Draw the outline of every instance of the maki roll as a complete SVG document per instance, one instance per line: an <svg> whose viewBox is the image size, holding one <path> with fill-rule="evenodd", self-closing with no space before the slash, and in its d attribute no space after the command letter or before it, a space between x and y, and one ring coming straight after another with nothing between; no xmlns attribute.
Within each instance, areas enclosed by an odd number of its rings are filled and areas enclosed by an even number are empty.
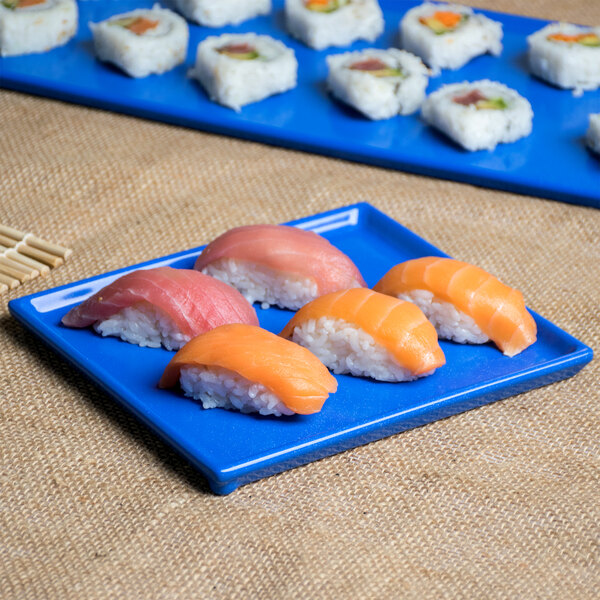
<svg viewBox="0 0 600 600"><path fill-rule="evenodd" d="M298 64L293 50L287 47L283 43L268 36L247 33L245 34L226 34L208 37L198 45L195 67L190 71L190 76L198 80L205 89L212 100L237 111L244 105L262 100L272 95L292 89L296 86Z"/></svg>
<svg viewBox="0 0 600 600"><path fill-rule="evenodd" d="M185 20L175 13L156 4L152 9L138 9L117 15L98 23L89 23L93 36L96 55L100 60L114 64L131 77L140 78L153 74L160 74L172 69L183 62L186 55L189 36L188 26Z"/></svg>
<svg viewBox="0 0 600 600"><path fill-rule="evenodd" d="M419 58L405 51L391 48L387 50L370 49L358 52L352 52L328 56L327 61L329 68L327 83L332 94L340 100L353 107L372 120L387 119L397 115L407 115L417 111L424 99L428 80L429 71Z"/></svg>
<svg viewBox="0 0 600 600"><path fill-rule="evenodd" d="M236 25L260 15L265 15L271 13L271 0L173 0L174 6L188 19L201 25L209 27L221 27L227 25Z"/></svg>
<svg viewBox="0 0 600 600"><path fill-rule="evenodd" d="M226 232L211 242L198 257L194 268L234 286L252 303L259 300L265 308L274 304L284 308L297 309L320 295L340 290L366 285L358 269L349 257L316 233L289 226L277 225L253 225L235 228Z"/></svg>
<svg viewBox="0 0 600 600"><path fill-rule="evenodd" d="M337 382L324 365L308 350L259 327L241 324L233 324L219 327L193 339L176 354L166 368L159 382L160 388L171 388L179 382L185 395L200 401L205 409L218 407L247 413L257 412L263 415L273 415L312 414L320 411L328 395L337 391Z"/></svg>
<svg viewBox="0 0 600 600"><path fill-rule="evenodd" d="M532 129L533 112L530 103L515 91L500 83L487 80L444 85L427 97L422 107L422 115L424 120L444 133L465 149L471 151L484 149L493 150L498 143L509 143L529 135Z"/></svg>
<svg viewBox="0 0 600 600"><path fill-rule="evenodd" d="M285 16L287 28L290 34L316 50L321 50L331 46L343 47L349 45L358 40L375 41L383 31L384 27L383 14L377 0L285 0Z"/></svg>
<svg viewBox="0 0 600 600"><path fill-rule="evenodd" d="M482 344L492 340L506 356L512 357L524 350L536 341L537 328L534 320L527 310L521 293L507 286L481 268L454 259L437 257L424 257L397 264L374 286L374 290L405 300L413 302L420 308L435 327L440 337L460 343Z"/></svg>
<svg viewBox="0 0 600 600"><path fill-rule="evenodd" d="M461 5L426 2L406 12L400 24L401 47L421 57L437 74L441 68L458 69L477 56L487 53L497 56L502 52L502 24L492 20L485 16L474 12L471 8Z"/></svg>
<svg viewBox="0 0 600 600"><path fill-rule="evenodd" d="M63 317L62 322L66 327L83 328L93 325L95 330L103 336L116 336L132 344L157 348L162 345L169 350L179 349L193 337L218 326L231 323L259 325L255 311L235 289L215 279L193 270L158 267L153 269L133 271L117 279L71 310Z"/></svg>
<svg viewBox="0 0 600 600"><path fill-rule="evenodd" d="M40 53L65 44L76 34L78 22L78 10L75 0L0 0L0 56L14 56L33 53Z"/></svg>
<svg viewBox="0 0 600 600"><path fill-rule="evenodd" d="M416 305L364 288L357 288L334 293L319 297L299 310L280 334L309 349L335 373L340 374L348 373L357 376L364 376L383 381L408 381L431 374L445 363L445 357L439 345L436 330Z"/></svg>
<svg viewBox="0 0 600 600"><path fill-rule="evenodd" d="M595 114L591 114L589 117L589 126L586 135L586 142L589 148L600 156L600 113Z"/></svg>
<svg viewBox="0 0 600 600"><path fill-rule="evenodd" d="M575 94L579 95L585 90L594 90L600 86L600 27L593 28L564 23L557 23L548 25L527 38L529 66L532 73L538 77L561 88L568 89L573 89Z"/></svg>

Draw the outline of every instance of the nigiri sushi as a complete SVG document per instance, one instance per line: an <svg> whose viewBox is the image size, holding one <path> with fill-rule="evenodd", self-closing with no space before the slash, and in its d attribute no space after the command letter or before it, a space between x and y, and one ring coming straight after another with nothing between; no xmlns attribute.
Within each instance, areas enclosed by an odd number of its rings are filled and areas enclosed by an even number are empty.
<svg viewBox="0 0 600 600"><path fill-rule="evenodd" d="M233 324L219 327L194 338L177 353L167 366L159 382L161 388L174 387L178 380L185 395L201 401L205 409L218 407L268 415L312 414L320 411L328 395L337 391L337 382L324 365L308 350L259 327L242 324Z"/></svg>
<svg viewBox="0 0 600 600"><path fill-rule="evenodd" d="M365 288L356 288L324 295L309 303L299 310L282 331L280 335L310 349L328 367L335 373L348 373L358 376L365 376L384 381L408 381L430 374L445 363L445 357L439 345L435 329L416 305L387 296Z"/></svg>
<svg viewBox="0 0 600 600"><path fill-rule="evenodd" d="M104 336L116 336L130 343L156 348L162 345L169 350L179 349L193 337L221 325L232 323L259 325L255 311L239 292L222 282L191 269L177 269L169 267L159 267L152 269L133 271L117 279L71 310L63 317L62 323L69 327L82 328L93 325L97 332Z"/></svg>
<svg viewBox="0 0 600 600"><path fill-rule="evenodd" d="M234 286L251 302L260 301L264 308L276 304L283 308L297 309L318 296L340 290L366 285L359 271L350 258L316 233L289 226L275 225L252 225L231 229L212 241L203 251L196 261L194 268Z"/></svg>
<svg viewBox="0 0 600 600"><path fill-rule="evenodd" d="M413 302L421 308L436 328L440 337L462 343L482 344L491 340L510 358L521 352L536 341L537 328L534 320L527 310L521 293L503 284L496 278L482 269L464 262L448 258L424 257L396 265L373 287L376 291Z"/></svg>

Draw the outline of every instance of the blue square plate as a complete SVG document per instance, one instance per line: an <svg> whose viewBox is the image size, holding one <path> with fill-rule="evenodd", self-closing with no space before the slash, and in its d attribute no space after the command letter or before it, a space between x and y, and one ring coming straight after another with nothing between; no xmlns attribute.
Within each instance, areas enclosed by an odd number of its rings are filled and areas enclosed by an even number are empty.
<svg viewBox="0 0 600 600"><path fill-rule="evenodd" d="M287 35L282 12L283 0L275 0L273 14L251 20L239 26L212 29L190 24L190 44L185 64L164 75L135 80L94 58L89 21L95 22L136 7L149 7L155 2L122 0L118 2L80 1L80 32L67 45L42 55L0 58L0 87L8 88L204 130L402 170L586 205L600 207L600 161L587 150L583 141L590 112L600 112L600 91L587 92L580 98L574 98L571 92L555 88L529 75L526 64L526 36L548 23L544 21L504 14L479 11L504 24L504 50L501 57L480 56L458 71L444 71L442 76L431 80L428 93L447 83L488 78L503 82L530 100L535 114L533 134L512 144L499 145L495 151L467 152L423 123L417 115L373 122L329 97L324 86L327 73L325 57L349 49L311 50ZM240 114L211 102L198 84L185 75L194 62L196 45L208 35L248 31L271 35L294 49L300 65L297 89L242 108ZM386 21L385 33L373 45L377 47L397 46L397 26L405 12L419 2L400 0L380 0ZM359 41L348 48L363 49L370 45Z"/></svg>
<svg viewBox="0 0 600 600"><path fill-rule="evenodd" d="M61 318L70 308L128 271L165 265L190 269L202 248L191 250L11 301L8 306L12 314L59 353L74 364L182 454L206 476L214 493L225 494L248 482L411 428L574 375L593 357L591 349L541 317L534 314L538 329L538 341L515 358L506 358L494 345L470 346L441 342L448 363L431 376L409 383L394 384L347 376L337 376L339 390L327 400L320 414L307 416L265 417L217 409L205 410L176 390L158 390L157 382L174 352L137 347L114 338L102 338L91 329L69 329L60 325ZM421 256L445 254L369 205L363 203L289 223L320 233L352 258L371 287L388 269L399 262ZM276 308L258 310L260 324L278 334L294 313Z"/></svg>

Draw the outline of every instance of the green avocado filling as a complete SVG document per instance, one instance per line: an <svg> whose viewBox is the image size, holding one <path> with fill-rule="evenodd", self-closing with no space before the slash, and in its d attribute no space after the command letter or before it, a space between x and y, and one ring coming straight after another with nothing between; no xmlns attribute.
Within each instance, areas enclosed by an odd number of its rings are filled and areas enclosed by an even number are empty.
<svg viewBox="0 0 600 600"><path fill-rule="evenodd" d="M5 7L9 9L14 10L18 5L19 4L19 0L2 0L1 4Z"/></svg>
<svg viewBox="0 0 600 600"><path fill-rule="evenodd" d="M481 100L476 103L476 107L478 110L482 109L495 110L503 110L508 108L508 104L502 97L490 98L492 99Z"/></svg>
<svg viewBox="0 0 600 600"><path fill-rule="evenodd" d="M579 44L590 47L600 47L600 37L594 34L591 34L586 36L579 40Z"/></svg>
<svg viewBox="0 0 600 600"><path fill-rule="evenodd" d="M324 1L314 0L308 0L305 4L306 8L312 11L316 12L327 13L331 13L336 11L346 5L350 3L350 0L328 0Z"/></svg>
<svg viewBox="0 0 600 600"><path fill-rule="evenodd" d="M125 28L127 28L131 26L139 17L127 17L110 21L109 24L113 26L119 26Z"/></svg>
<svg viewBox="0 0 600 600"><path fill-rule="evenodd" d="M373 76L381 78L390 77L402 77L403 75L402 71L396 68L388 67L388 68L371 71L367 71Z"/></svg>

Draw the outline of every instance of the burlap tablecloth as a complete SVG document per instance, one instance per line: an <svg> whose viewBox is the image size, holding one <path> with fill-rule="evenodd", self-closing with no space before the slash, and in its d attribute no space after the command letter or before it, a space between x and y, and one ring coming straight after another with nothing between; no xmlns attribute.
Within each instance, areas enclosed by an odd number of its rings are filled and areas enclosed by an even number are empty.
<svg viewBox="0 0 600 600"><path fill-rule="evenodd" d="M73 259L50 275L1 296L0 437L0 598L597 598L599 588L598 360L571 379L475 410L248 485L225 498L212 495L201 475L104 394L10 318L5 305L12 298L197 245L232 226L254 222L280 222L365 199L452 255L484 267L523 291L531 307L592 347L599 349L600 212L593 209L451 183L240 141L3 91L0 95L0 220L74 248ZM479 0L478 6L578 22L600 24L600 3L596 0L519 2L515 0Z"/></svg>

